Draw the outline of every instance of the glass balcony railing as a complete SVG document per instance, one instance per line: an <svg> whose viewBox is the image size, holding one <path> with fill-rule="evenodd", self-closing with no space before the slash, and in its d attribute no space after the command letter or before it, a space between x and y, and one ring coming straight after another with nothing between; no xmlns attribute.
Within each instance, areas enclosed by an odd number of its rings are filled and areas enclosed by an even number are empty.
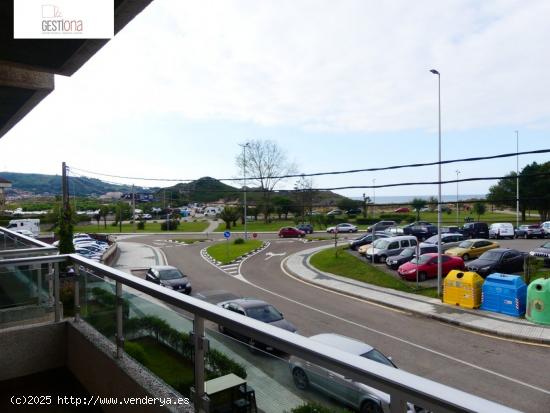
<svg viewBox="0 0 550 413"><path fill-rule="evenodd" d="M20 257L28 257L32 256L57 254L58 250L53 246L30 237L25 236L16 232L0 227L0 259Z"/></svg>
<svg viewBox="0 0 550 413"><path fill-rule="evenodd" d="M325 406L335 412L349 411L396 412L430 411L437 412L510 412L514 410L378 362L363 358L227 310L75 255L8 259L0 261L1 277L12 278L32 284L37 276L36 269L53 269L52 278L56 320L61 320L61 300L65 315L74 314L75 320L84 320L113 342L113 349L119 358L129 356L181 394L194 402L195 410L208 412L227 411L290 412L293 408L309 403ZM76 269L74 277L59 280L59 269L69 265ZM38 299L40 293L30 290L19 300Z"/></svg>

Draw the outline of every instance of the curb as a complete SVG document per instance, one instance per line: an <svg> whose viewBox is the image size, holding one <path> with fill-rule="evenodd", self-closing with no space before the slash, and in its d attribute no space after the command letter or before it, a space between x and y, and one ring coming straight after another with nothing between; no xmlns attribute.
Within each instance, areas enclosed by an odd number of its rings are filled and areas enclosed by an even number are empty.
<svg viewBox="0 0 550 413"><path fill-rule="evenodd" d="M270 243L268 240L259 247L243 255L238 257L230 262L223 264L221 262L216 260L212 257L206 251L208 247L205 247L199 251L202 258L208 261L219 269L226 273L229 273L220 266L226 266L234 264L240 264L249 258L259 253L269 247ZM239 273L240 275L240 268Z"/></svg>
<svg viewBox="0 0 550 413"><path fill-rule="evenodd" d="M292 270L286 265L287 261L293 254L288 256L282 261L281 265L288 273L304 282L321 287L324 289L355 298L371 302L417 315L426 318L432 319L470 330L489 334L494 336L525 341L538 344L550 344L550 339L542 338L526 337L522 335L504 332L496 328L493 329L472 325L462 321L448 318L442 315L427 313L388 302L383 300L370 297L369 298L334 287L325 285L302 276ZM310 270L319 272L335 279L335 274L320 271L311 266L309 262L312 253L306 257L306 265ZM394 294L394 290L388 289L381 287L372 288L367 284L363 287L374 291L383 290L387 290L387 294ZM544 326L535 324L531 325L526 325L526 327L533 327L544 328ZM438 305L444 304L433 303L426 301L427 304ZM409 294L404 292L400 292L400 294ZM446 306L450 309L454 306ZM418 296L413 298L418 300ZM504 319L500 321L506 322Z"/></svg>

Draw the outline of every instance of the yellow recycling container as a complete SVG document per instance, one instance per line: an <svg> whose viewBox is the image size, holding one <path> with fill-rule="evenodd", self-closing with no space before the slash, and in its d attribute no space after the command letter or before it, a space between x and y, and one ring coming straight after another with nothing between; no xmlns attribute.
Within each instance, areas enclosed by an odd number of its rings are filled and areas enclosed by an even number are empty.
<svg viewBox="0 0 550 413"><path fill-rule="evenodd" d="M484 280L478 273L467 271L453 270L444 278L443 295L443 302L448 304L460 306L468 308L476 308L480 306L481 302L481 293Z"/></svg>

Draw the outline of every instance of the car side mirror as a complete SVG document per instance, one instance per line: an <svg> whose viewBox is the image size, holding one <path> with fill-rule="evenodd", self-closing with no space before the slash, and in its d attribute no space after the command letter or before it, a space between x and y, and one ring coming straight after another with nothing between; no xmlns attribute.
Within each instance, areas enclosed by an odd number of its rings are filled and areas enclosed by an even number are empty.
<svg viewBox="0 0 550 413"><path fill-rule="evenodd" d="M389 359L387 360L393 361L393 358L390 356L386 357Z"/></svg>

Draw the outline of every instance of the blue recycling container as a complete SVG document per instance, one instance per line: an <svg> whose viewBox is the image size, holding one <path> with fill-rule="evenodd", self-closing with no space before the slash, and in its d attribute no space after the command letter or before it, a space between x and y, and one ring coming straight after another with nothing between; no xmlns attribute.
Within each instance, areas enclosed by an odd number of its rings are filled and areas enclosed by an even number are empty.
<svg viewBox="0 0 550 413"><path fill-rule="evenodd" d="M501 313L517 317L522 317L526 310L527 286L521 276L505 274L495 273L487 277L482 287L482 301L480 309Z"/></svg>

